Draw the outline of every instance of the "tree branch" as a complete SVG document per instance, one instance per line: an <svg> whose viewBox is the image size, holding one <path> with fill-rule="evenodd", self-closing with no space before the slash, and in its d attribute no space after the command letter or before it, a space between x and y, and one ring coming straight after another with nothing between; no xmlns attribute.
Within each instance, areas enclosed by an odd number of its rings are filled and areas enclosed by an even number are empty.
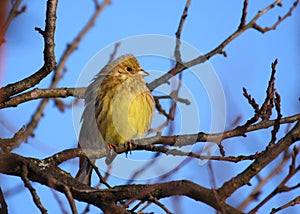
<svg viewBox="0 0 300 214"><path fill-rule="evenodd" d="M11 98L6 101L0 103L0 109L10 107L16 107L20 104L26 102L37 99L46 98L65 98L70 96L80 98L82 98L84 94L86 88L82 87L84 88L60 88L44 89L40 89L36 88L27 92Z"/></svg>
<svg viewBox="0 0 300 214"><path fill-rule="evenodd" d="M0 186L0 213L7 214L8 214L7 203L6 203L4 195Z"/></svg>
<svg viewBox="0 0 300 214"><path fill-rule="evenodd" d="M37 72L26 78L17 82L9 84L6 86L0 89L0 103L7 100L11 96L17 94L34 86L40 82L44 78L55 68L56 64L54 50L54 34L56 26L56 18L57 0L47 0L47 6L45 26L45 31L42 31L42 35L44 39L44 64Z"/></svg>
<svg viewBox="0 0 300 214"><path fill-rule="evenodd" d="M224 183L222 187L218 189L219 194L221 194L223 198L227 198L228 197L234 192L242 186L249 183L250 179L254 176L268 164L276 158L280 153L284 151L291 145L296 142L300 140L300 119L297 123L289 133L281 139L280 139L278 143L271 146L267 147L265 151L269 155L263 155L259 157L249 166L242 172L235 177Z"/></svg>
<svg viewBox="0 0 300 214"><path fill-rule="evenodd" d="M54 75L52 81L49 88L55 88L61 78L60 72L63 68L65 64L66 61L71 53L75 50L79 43L86 34L92 27L94 24L95 20L100 14L100 13L104 8L104 7L110 3L110 0L105 0L101 5L97 4L95 4L96 9L92 17L83 28L82 31L80 31L78 35L73 41L66 49L61 58L59 61L58 66L56 67ZM12 149L17 147L33 133L39 122L42 117L44 110L48 103L48 99L44 99L39 105L36 110L31 119L26 126L26 130L25 131L15 143L14 147L12 147ZM47 11L57 12L50 9L47 9L46 21L52 17L48 18L49 12ZM48 0L49 5L52 5L50 1L52 0ZM50 29L46 27L45 33L46 31ZM53 14L53 16L56 17L56 13ZM52 18L52 21L56 19ZM0 98L0 104L1 102L1 97ZM0 90L0 94L1 96L1 91ZM54 44L53 47L54 49Z"/></svg>
<svg viewBox="0 0 300 214"><path fill-rule="evenodd" d="M181 63L182 59L181 58L180 48L181 40L181 33L183 29L183 26L185 22L191 2L191 0L187 0L180 20L178 28L175 34L176 36L176 40L175 53L174 51L175 58L177 63Z"/></svg>
<svg viewBox="0 0 300 214"><path fill-rule="evenodd" d="M176 63L176 66L170 70L165 74L149 83L148 86L151 91L160 85L161 85L167 82L170 78L183 71L187 68L191 67L195 65L200 64L205 62L212 57L218 54L222 54L225 56L227 56L223 49L231 42L247 30L252 28L256 29L255 28L257 24L256 23L264 14L268 12L277 5L281 5L281 0L276 0L265 8L257 13L257 15L251 20L247 23L242 26L244 27L241 27L241 23L238 27L237 30L230 35L221 43L214 49L211 51L203 55L196 57L196 58L181 64ZM299 0L296 0L292 6L289 10L287 14L292 14L297 5ZM246 20L246 14L242 16L242 20ZM243 14L247 7L246 8L244 4L243 10ZM281 20L276 26L280 24L283 20ZM285 15L284 18L285 19L289 16Z"/></svg>
<svg viewBox="0 0 300 214"><path fill-rule="evenodd" d="M269 213L273 214L277 213L277 212L287 208L293 206L300 204L300 196L297 196L296 198L281 206L277 208L273 208L271 212Z"/></svg>
<svg viewBox="0 0 300 214"><path fill-rule="evenodd" d="M25 187L27 187L28 188L37 207L40 209L41 213L45 214L49 213L47 211L42 204L39 197L36 192L36 191L32 186L28 177L28 169L26 165L27 164L22 164L24 165L21 165L20 177L21 177L24 183Z"/></svg>
<svg viewBox="0 0 300 214"><path fill-rule="evenodd" d="M20 10L18 10L19 6L22 1L23 0L21 0L12 1L12 7L3 25L2 27L1 25L0 38L0 47L5 42L5 38L4 37L6 33L9 26L13 19L22 13L25 12L26 8L26 5L22 6ZM1 7L7 8L5 7L7 6L5 1L2 1Z"/></svg>
<svg viewBox="0 0 300 214"><path fill-rule="evenodd" d="M127 199L136 198L134 199L149 201L149 195L158 199L169 197L177 195L180 196L186 196L197 201L201 201L213 207L218 210L222 210L218 204L212 191L206 188L200 186L192 182L184 180L153 184L124 185L116 186L112 189L98 190L83 184L79 182L68 174L54 165L48 164L43 160L39 160L34 158L27 158L11 153L5 154L5 153L0 156L0 173L22 177L22 170L23 166L27 166L28 171L27 176L30 180L53 188L63 193L65 192L65 186L69 187L71 193L74 199L88 203L100 208L103 211L110 209L115 206L115 202ZM240 211L227 204L223 201L218 201L221 203L222 209L225 209L227 213L241 213Z"/></svg>
<svg viewBox="0 0 300 214"><path fill-rule="evenodd" d="M299 150L294 148L294 154L292 157L292 163L291 163L289 172L276 188L263 200L248 213L251 214L257 213L258 210L266 203L278 193L289 191L291 190L289 188L285 188L285 184L300 170L300 163L296 168L295 163L295 162L297 154L299 154ZM300 130L298 130L299 131L300 133Z"/></svg>

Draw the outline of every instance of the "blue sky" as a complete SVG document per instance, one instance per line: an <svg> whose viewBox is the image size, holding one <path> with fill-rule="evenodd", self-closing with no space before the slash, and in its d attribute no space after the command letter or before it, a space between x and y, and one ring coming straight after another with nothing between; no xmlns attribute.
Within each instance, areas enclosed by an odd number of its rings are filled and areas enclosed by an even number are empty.
<svg viewBox="0 0 300 214"><path fill-rule="evenodd" d="M282 101L282 115L287 116L299 113L299 50L299 25L300 11L297 7L293 15L284 21L276 30L263 34L251 29L246 32L229 44L225 49L228 56L216 55L210 61L212 67L219 78L225 94L227 114L226 119L228 128L237 116L242 116L242 122L252 116L253 111L242 94L242 87L246 87L259 104L263 101L271 70L270 65L277 57L279 61L276 76L276 89L280 93ZM99 51L125 38L147 34L156 34L174 37L184 5L186 1L145 1L132 0L128 1L114 1L102 13L92 29L80 44L78 50L71 55L66 65L66 73L58 87L74 87L86 65ZM21 79L35 72L43 63L43 41L41 36L35 31L33 27L44 27L45 11L45 1L23 1L27 6L26 12L13 20L6 36L4 73L0 83L4 85ZM239 24L243 2L238 0L233 3L215 0L206 2L196 1L192 2L182 34L183 40L202 53L206 53L214 48L228 36L235 31ZM48 103L44 116L35 132L35 137L29 139L28 144L23 144L13 152L23 155L43 158L76 145L77 140L73 125L72 111L68 109L63 113L59 112L52 102ZM58 61L66 46L73 39L87 21L94 9L93 1L66 1L59 1L58 5L55 54ZM16 108L5 109L0 111L1 129L1 137L11 137L15 131L28 122L39 101L33 101L20 105ZM228 140L224 142L226 154L231 155L248 154L264 149L270 137L270 129L261 132L249 134L246 139L237 138ZM199 166L195 159L177 174L173 179L191 179L204 186L210 187L210 182L206 166ZM38 211L34 205L27 189L17 187L21 192L7 197L10 213L23 213L24 209L34 213ZM208 116L211 110L204 89L197 90L191 86L192 93L196 97L200 115L200 131L207 131L211 122ZM249 162L237 164L224 164L213 162L216 172L218 185L229 179L246 166ZM38 184L34 184L40 194L42 202L50 213L58 213L60 209L50 190ZM283 7L277 7L257 22L263 26L268 26L287 11L290 5L289 1L283 1ZM210 207L185 198L178 199L182 213L192 209L202 211L206 213L215 213ZM148 59L141 59L141 63L145 70L165 72L170 68L170 63L165 60L158 60L154 62ZM4 191L16 190L16 186L23 186L21 179L1 175L0 184ZM269 211L273 208L299 195L299 190L281 198L277 197L260 210L261 214ZM249 1L248 21L261 9L266 6L267 2L255 2ZM249 190L245 187L238 191L229 199L229 203L233 205L239 204L238 198L244 198ZM61 166L74 174L78 163L74 160L67 164ZM51 74L36 87L45 88L50 84ZM170 209L176 213L180 213L179 208L174 206L171 200L161 200L170 204ZM111 178L114 185L127 183L125 179ZM299 207L295 206L281 213L295 213L300 211ZM186 128L185 132L194 133L193 127L188 127L188 124L180 124ZM274 187L275 183L270 183L265 187L266 194ZM183 82L188 85L191 77L184 75ZM153 211L162 212L158 208L150 207ZM283 126L279 136L285 134ZM280 181L282 177L278 176L274 182ZM296 183L299 174L292 180ZM262 171L260 175L265 176L267 172ZM62 200L67 203L65 197L61 196ZM99 69L104 65L99 62ZM72 102L71 98L65 101ZM254 185L257 180L253 179Z"/></svg>

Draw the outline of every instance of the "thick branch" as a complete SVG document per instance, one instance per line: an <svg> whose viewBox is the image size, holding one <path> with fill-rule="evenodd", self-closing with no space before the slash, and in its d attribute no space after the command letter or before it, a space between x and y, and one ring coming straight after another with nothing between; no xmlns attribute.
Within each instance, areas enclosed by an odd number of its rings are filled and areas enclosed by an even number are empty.
<svg viewBox="0 0 300 214"><path fill-rule="evenodd" d="M10 153L0 155L0 173L22 177L22 169L25 164L28 168L27 178L31 180L50 187L61 192L65 193L66 189L64 188L68 187L74 199L80 200L98 207L104 211L113 207L111 206L116 206L115 202L127 199L143 200L147 201L151 200L151 196L159 199L174 196L186 196L195 200L203 202L213 207L218 210L225 209L226 213L241 213L240 211L230 206L223 201L218 201L218 204L212 190L202 187L192 182L184 180L153 184L127 185L117 186L111 189L99 190L92 188L79 182L68 174L54 165L48 164L44 161L32 158L27 158L14 154Z"/></svg>

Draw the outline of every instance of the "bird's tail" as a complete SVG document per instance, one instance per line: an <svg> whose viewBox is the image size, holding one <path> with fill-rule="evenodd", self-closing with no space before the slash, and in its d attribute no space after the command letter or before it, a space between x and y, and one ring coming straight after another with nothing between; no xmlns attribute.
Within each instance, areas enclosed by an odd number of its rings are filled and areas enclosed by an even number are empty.
<svg viewBox="0 0 300 214"><path fill-rule="evenodd" d="M106 165L110 165L116 157L117 155L117 153L113 151L114 152L109 151L108 153L107 151L107 155L105 161Z"/></svg>
<svg viewBox="0 0 300 214"><path fill-rule="evenodd" d="M80 161L80 168L75 177L77 180L89 186L91 185L91 177L93 168L91 164L90 165L90 161L94 163L96 161L92 160L88 160L88 158L81 158Z"/></svg>

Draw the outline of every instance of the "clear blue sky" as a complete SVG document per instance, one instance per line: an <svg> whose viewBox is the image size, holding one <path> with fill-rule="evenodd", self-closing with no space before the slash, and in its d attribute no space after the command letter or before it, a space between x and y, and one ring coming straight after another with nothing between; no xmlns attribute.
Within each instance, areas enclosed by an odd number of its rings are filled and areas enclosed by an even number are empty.
<svg viewBox="0 0 300 214"><path fill-rule="evenodd" d="M219 55L213 57L210 62L220 80L225 93L227 112L227 128L236 117L241 115L243 122L253 115L253 111L242 95L242 87L246 87L259 103L263 101L267 84L271 71L270 66L276 57L279 61L276 77L276 89L280 93L282 101L282 115L288 116L299 112L299 68L300 36L299 25L300 11L298 7L292 16L279 25L277 30L262 34L254 30L249 30L229 44L225 49L227 57ZM67 72L58 87L74 87L81 73L88 62L98 51L118 41L128 37L147 34L158 34L174 37L185 2L181 0L176 2L170 0L164 1L114 1L104 10L92 29L80 44L78 50L73 53L66 64ZM45 11L45 1L27 1L22 2L27 6L26 12L13 20L6 37L7 41L4 45L6 57L3 76L0 80L1 86L24 78L39 69L43 63L43 41L41 36L35 31L33 27L44 27ZM182 39L201 52L205 53L213 49L238 27L241 15L242 1L229 2L215 0L203 2L198 0L192 2L182 34ZM35 132L35 137L31 139L13 152L26 156L44 158L64 149L75 147L77 140L73 125L72 111L68 109L61 114L51 101L47 106L44 117ZM56 59L58 60L66 47L72 40L89 18L94 8L93 1L77 1L65 0L58 3L57 24L55 42ZM34 205L28 189L23 188L22 179L0 175L0 184L4 192L13 191L18 191L7 198L10 213L24 213L24 209L30 213L37 213L38 209ZM20 127L28 122L39 101L33 101L21 105L16 108L5 109L0 111L0 131L1 137L11 137ZM268 141L271 133L269 129L264 132L250 134L246 140L240 138L229 140L224 142L226 154L230 155L249 154L263 149ZM180 179L191 179L204 186L210 187L210 183L207 166L199 166L197 161L193 161L173 178ZM191 213L197 210L206 213L215 213L211 208L201 203L181 197L176 199L178 206L170 205L170 209L175 213ZM250 162L238 164L224 164L213 162L218 185L229 179L246 166ZM38 184L34 184L43 203L50 213L57 213L61 212L51 190ZM210 122L206 114L210 109L207 99L200 96L198 101L200 118L200 131L208 131ZM274 9L257 23L266 26L271 24L287 11L290 5L289 1L283 1L283 7ZM299 190L271 200L259 213L269 212L273 207L277 207L299 195ZM152 62L146 59L140 61L145 70L165 72L170 68L169 62L163 61ZM229 203L236 206L241 200L245 198L250 189L244 188L237 192L229 199ZM249 1L248 20L268 3ZM67 170L75 174L77 161L61 165ZM41 88L47 88L51 80L51 74L37 86ZM283 211L282 213L293 213L300 212L299 205ZM274 187L276 183L271 183L263 189L267 195ZM112 184L126 184L126 180L114 178ZM67 210L70 210L65 197L59 194ZM195 133L194 127L188 127L184 133ZM163 213L160 209L152 207L148 210ZM298 174L290 184L294 184L300 179ZM194 88L192 93L204 94ZM171 205L173 200L161 200ZM282 175L275 178L277 182L282 179ZM189 83L189 78L185 77L185 84ZM267 172L262 170L261 176L265 176ZM285 132L282 128L279 137ZM252 184L257 184L254 178ZM99 63L99 68L104 65ZM71 98L66 100L71 103ZM185 128L189 125L183 124Z"/></svg>

